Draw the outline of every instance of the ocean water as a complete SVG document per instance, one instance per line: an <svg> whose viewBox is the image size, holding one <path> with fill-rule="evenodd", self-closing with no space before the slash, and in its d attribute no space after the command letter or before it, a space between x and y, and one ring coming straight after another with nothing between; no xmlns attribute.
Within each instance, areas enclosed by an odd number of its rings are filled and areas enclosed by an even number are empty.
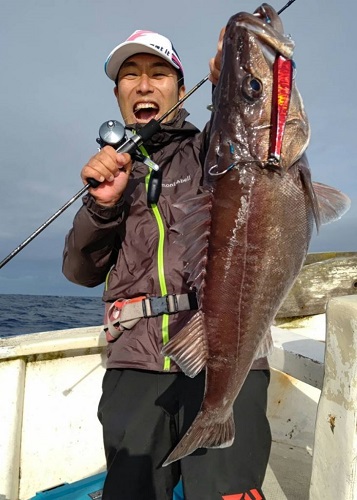
<svg viewBox="0 0 357 500"><path fill-rule="evenodd" d="M99 325L103 325L103 319L104 305L100 297L81 297L59 296L27 295L12 295L0 294L0 337L5 337L56 330Z"/></svg>

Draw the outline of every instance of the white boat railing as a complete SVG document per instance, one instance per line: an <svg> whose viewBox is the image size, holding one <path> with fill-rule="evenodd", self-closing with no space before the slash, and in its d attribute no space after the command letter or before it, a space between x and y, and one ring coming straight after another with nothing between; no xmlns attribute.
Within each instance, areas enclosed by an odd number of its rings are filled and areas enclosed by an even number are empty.
<svg viewBox="0 0 357 500"><path fill-rule="evenodd" d="M296 333L274 329L274 351L271 357L271 366L284 372L321 390L316 417L313 448L312 471L309 495L309 500L337 500L357 500L357 327L357 297L352 295L330 299L327 305L326 316L326 342L322 342Z"/></svg>
<svg viewBox="0 0 357 500"><path fill-rule="evenodd" d="M101 393L101 380L103 376L105 362L104 347L106 343L104 337L98 334L101 328L97 326L86 328L40 333L0 340L0 377L1 397L0 414L1 426L0 449L0 500L26 500L33 497L37 492L66 482L70 483L77 480L103 471L106 466L102 444L101 427L96 417L96 409Z"/></svg>
<svg viewBox="0 0 357 500"><path fill-rule="evenodd" d="M1 434L0 439L0 500L26 500L39 491L66 482L70 482L104 471L105 464L100 425L96 417L96 409L101 392L101 382L105 367L105 338L98 334L99 326L0 339ZM270 414L273 436L278 441L284 439L297 446L313 448L310 500L357 499L356 461L357 369L357 295L330 299L327 310L327 324L326 353L324 340L315 335L317 329L325 330L324 324L317 327L313 321L299 329L273 328L274 350L269 362L274 369L270 391Z"/></svg>
<svg viewBox="0 0 357 500"><path fill-rule="evenodd" d="M310 500L316 500L322 498L326 500L338 499L353 500L357 499L357 434L356 430L357 418L357 296L347 296L329 300L326 314L327 320L326 345L324 368L324 379L317 414L314 444L313 463L310 490Z"/></svg>

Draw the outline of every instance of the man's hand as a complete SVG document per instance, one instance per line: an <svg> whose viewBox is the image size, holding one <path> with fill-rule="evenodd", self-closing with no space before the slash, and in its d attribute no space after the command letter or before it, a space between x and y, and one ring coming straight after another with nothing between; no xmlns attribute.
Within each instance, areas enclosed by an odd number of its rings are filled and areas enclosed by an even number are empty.
<svg viewBox="0 0 357 500"><path fill-rule="evenodd" d="M114 206L120 199L127 185L132 167L132 163L130 155L126 153L118 153L110 146L105 146L94 156L88 162L83 168L81 172L81 177L84 184L88 184L88 178L93 178L101 183L97 188L90 188L89 192L95 199L97 203L103 206Z"/></svg>
<svg viewBox="0 0 357 500"><path fill-rule="evenodd" d="M222 52L223 40L226 28L225 27L221 29L217 46L217 51L216 56L209 61L210 74L209 79L214 85L217 85L220 74L221 68L222 56Z"/></svg>

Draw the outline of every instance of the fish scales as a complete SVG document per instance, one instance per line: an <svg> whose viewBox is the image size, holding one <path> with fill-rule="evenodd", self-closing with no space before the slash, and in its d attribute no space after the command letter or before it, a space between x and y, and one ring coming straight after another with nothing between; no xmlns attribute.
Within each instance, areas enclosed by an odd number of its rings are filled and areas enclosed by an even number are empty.
<svg viewBox="0 0 357 500"><path fill-rule="evenodd" d="M212 226L202 308L205 313L205 328L209 341L210 350L215 354L207 362L207 387L203 409L211 407L211 398L217 405L217 397L222 399L221 408L225 407L223 400L228 398L227 410L231 411L232 398L236 396L254 359L255 354L284 298L290 288L304 261L313 227L313 215L309 200L299 188L286 176L275 179L276 174L266 173L262 170L246 176L248 183L237 182L240 172L236 170L227 174L217 185L212 213ZM217 366L222 358L224 367L226 388L221 395L210 379L213 365ZM230 200L235 209L228 214L219 207L220 196ZM241 214L242 200L247 200L247 205Z"/></svg>
<svg viewBox="0 0 357 500"><path fill-rule="evenodd" d="M315 221L318 226L321 215L324 222L337 219L349 208L348 197L332 188L318 184L318 196L315 192L305 152L310 138L309 125L301 97L293 80L288 114L285 125L280 161L272 165L269 161L272 127L274 62L278 56L292 57L294 45L291 39L284 35L281 21L274 9L267 4L262 4L254 14L240 13L229 19L224 37L221 74L213 96L214 111L211 123L211 141L205 165L204 189L211 193L210 206L210 229L204 257L197 251L199 244L195 241L194 253L198 253L197 263L191 263L188 267L204 262L204 273L198 268L195 273L204 279L197 279L200 298L200 309L184 329L164 347L163 353L169 356L190 376L194 376L203 368L206 374L204 398L198 415L164 463L166 465L185 456L202 447L210 448L230 446L234 440L235 430L232 406L256 357L266 355L271 340L270 327L279 308L294 282L305 260ZM192 362L192 344L197 352L196 362ZM183 220L182 233L190 233ZM189 246L190 240L186 238L183 242ZM338 205L336 209L331 210L332 205Z"/></svg>

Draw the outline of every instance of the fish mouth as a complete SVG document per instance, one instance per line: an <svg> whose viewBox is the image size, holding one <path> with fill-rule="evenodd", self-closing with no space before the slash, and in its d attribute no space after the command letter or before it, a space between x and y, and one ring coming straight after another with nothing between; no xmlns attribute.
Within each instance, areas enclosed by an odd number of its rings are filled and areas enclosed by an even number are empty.
<svg viewBox="0 0 357 500"><path fill-rule="evenodd" d="M133 113L135 117L137 123L148 123L151 119L155 119L159 114L160 109L157 103L151 101L149 102L140 102L136 103L133 107Z"/></svg>
<svg viewBox="0 0 357 500"><path fill-rule="evenodd" d="M258 17L263 21L266 23L270 24L273 28L279 31L283 32L283 27L280 19L278 14L275 9L271 6L265 3L264 3L256 9L253 14L254 16Z"/></svg>
<svg viewBox="0 0 357 500"><path fill-rule="evenodd" d="M258 40L259 40L263 47L265 46L265 51L271 50L275 53L279 53L288 59L292 59L295 45L290 36L284 34L283 25L279 16L275 10L269 5L264 3L252 14L244 12L239 13L232 17L227 25L232 25L233 31L237 26L245 29Z"/></svg>

